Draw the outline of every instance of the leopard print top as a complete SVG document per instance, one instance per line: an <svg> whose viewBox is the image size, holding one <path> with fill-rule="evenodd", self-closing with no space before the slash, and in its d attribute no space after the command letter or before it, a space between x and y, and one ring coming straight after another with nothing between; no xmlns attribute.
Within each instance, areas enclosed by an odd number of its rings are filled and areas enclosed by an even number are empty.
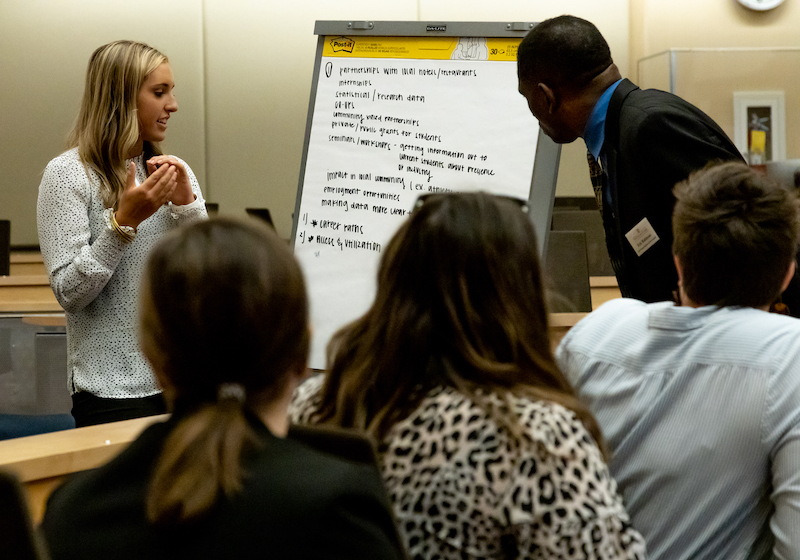
<svg viewBox="0 0 800 560"><path fill-rule="evenodd" d="M644 539L631 526L614 481L593 439L574 413L557 404L511 397L514 410L521 420L527 445L516 453L507 431L498 427L481 407L451 387L437 387L430 391L410 417L395 424L379 447L383 477L392 500L398 525L412 559L493 559L498 558L645 559ZM318 376L305 382L298 390L289 412L293 422L306 423L318 406L323 378Z"/></svg>

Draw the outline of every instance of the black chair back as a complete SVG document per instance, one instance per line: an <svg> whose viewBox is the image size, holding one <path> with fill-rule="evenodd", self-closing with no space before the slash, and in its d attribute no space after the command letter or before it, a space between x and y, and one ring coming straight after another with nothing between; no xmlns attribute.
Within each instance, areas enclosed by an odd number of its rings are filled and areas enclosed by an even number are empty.
<svg viewBox="0 0 800 560"><path fill-rule="evenodd" d="M245 208L248 215L261 219L274 229L274 223L273 223L269 209L265 208Z"/></svg>

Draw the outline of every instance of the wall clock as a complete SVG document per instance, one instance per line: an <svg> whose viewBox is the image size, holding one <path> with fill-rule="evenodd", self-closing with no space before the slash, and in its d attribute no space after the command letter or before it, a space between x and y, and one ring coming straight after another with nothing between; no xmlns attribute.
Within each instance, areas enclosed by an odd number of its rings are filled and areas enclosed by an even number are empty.
<svg viewBox="0 0 800 560"><path fill-rule="evenodd" d="M737 0L740 4L750 9L758 11L765 11L770 10L778 6L784 2L784 0Z"/></svg>

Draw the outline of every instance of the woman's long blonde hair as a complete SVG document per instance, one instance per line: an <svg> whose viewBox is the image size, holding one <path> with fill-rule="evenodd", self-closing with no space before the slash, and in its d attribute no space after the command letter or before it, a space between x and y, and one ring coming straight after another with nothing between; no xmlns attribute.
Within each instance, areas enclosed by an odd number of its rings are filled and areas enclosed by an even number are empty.
<svg viewBox="0 0 800 560"><path fill-rule="evenodd" d="M78 147L80 157L86 167L95 171L101 179L101 193L106 207L115 207L126 183L126 161L140 134L137 112L138 94L147 76L168 59L164 54L146 44L134 41L120 40L102 46L95 50L90 59L87 70L85 88L80 111L68 139L68 148ZM145 159L162 153L156 143L144 142Z"/></svg>

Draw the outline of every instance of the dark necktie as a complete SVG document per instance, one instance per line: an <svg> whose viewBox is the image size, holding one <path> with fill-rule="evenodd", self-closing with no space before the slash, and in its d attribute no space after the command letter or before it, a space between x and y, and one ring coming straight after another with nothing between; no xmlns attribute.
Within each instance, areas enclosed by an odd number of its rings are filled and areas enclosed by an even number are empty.
<svg viewBox="0 0 800 560"><path fill-rule="evenodd" d="M607 220L603 215L604 203L603 190L606 180L605 174L600 163L594 158L591 152L587 151L587 160L589 164L590 173L590 177L596 200L597 205L603 219L603 223L606 237L608 251L611 263L616 275L621 294L625 297L632 297L632 291L630 287L622 257L622 250L616 241L618 238L616 224L612 214Z"/></svg>
<svg viewBox="0 0 800 560"><path fill-rule="evenodd" d="M601 165L587 149L587 156L590 172L590 177L598 208L602 217L603 211L603 188L605 180L603 171Z"/></svg>

